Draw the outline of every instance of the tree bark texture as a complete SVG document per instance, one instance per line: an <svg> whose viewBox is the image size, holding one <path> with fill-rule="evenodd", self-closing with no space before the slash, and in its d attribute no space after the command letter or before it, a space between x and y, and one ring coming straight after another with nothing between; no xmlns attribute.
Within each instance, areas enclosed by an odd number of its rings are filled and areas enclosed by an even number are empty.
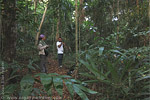
<svg viewBox="0 0 150 100"><path fill-rule="evenodd" d="M0 7L0 58L1 58L3 46L2 37L3 37L2 34L2 19L1 12L2 14L1 9L1 5Z"/></svg>
<svg viewBox="0 0 150 100"><path fill-rule="evenodd" d="M149 32L150 30L150 0L149 1L149 6L148 11L149 23ZM150 32L149 34L149 46L150 44Z"/></svg>
<svg viewBox="0 0 150 100"><path fill-rule="evenodd" d="M3 45L2 56L3 60L8 62L12 62L16 55L16 42L17 38L16 27L16 0L3 0L2 3L3 7L2 14L2 29L3 41Z"/></svg>
<svg viewBox="0 0 150 100"><path fill-rule="evenodd" d="M120 10L119 5L119 0L117 0L117 15L118 19L117 24L117 37L116 42L118 45L119 41L119 21L120 17L119 19L120 15L119 17Z"/></svg>
<svg viewBox="0 0 150 100"><path fill-rule="evenodd" d="M81 49L81 25L84 19L85 15L84 14L85 12L83 8L83 0L80 0L79 14L79 52Z"/></svg>
<svg viewBox="0 0 150 100"><path fill-rule="evenodd" d="M57 41L61 34L60 31L60 26L61 22L60 17L60 3L58 6L58 13L57 24L57 28L56 37L56 41ZM60 1L59 0L59 2L60 2Z"/></svg>
<svg viewBox="0 0 150 100"><path fill-rule="evenodd" d="M37 2L37 0L34 0L34 14L36 15ZM37 21L37 17L35 15L35 24Z"/></svg>
<svg viewBox="0 0 150 100"><path fill-rule="evenodd" d="M75 31L75 40L76 54L76 63L78 66L78 7L77 3L78 5L78 0L75 1L75 8L76 6L75 10L76 8L75 13L75 26L76 24Z"/></svg>

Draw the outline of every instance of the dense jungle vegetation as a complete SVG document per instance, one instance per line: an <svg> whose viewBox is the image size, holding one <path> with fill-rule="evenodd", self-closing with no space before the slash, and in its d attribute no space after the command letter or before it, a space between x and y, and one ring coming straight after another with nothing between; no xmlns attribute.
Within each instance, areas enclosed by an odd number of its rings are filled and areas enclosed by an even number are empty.
<svg viewBox="0 0 150 100"><path fill-rule="evenodd" d="M150 100L150 0L0 0L0 77L1 81L0 90L0 100ZM46 37L46 43L50 46L48 49L49 54L48 58L49 64L47 63L48 73L41 73L39 65L40 58L39 58L37 46L38 38L40 34L44 34ZM65 50L62 69L57 68L57 57L56 40L61 36L65 45Z"/></svg>

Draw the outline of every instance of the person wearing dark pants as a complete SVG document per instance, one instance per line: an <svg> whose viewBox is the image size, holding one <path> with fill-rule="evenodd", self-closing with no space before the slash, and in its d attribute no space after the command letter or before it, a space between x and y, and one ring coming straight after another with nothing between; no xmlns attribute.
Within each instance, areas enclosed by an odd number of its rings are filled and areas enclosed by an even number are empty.
<svg viewBox="0 0 150 100"><path fill-rule="evenodd" d="M62 67L63 54L58 54L58 62L60 67Z"/></svg>
<svg viewBox="0 0 150 100"><path fill-rule="evenodd" d="M46 67L46 56L44 55L40 55L40 64L41 72L45 73L44 72L46 73L47 72Z"/></svg>
<svg viewBox="0 0 150 100"><path fill-rule="evenodd" d="M56 44L57 48L58 60L59 67L62 67L62 63L63 59L64 47L63 49L64 43L62 41L61 37L59 37L57 43Z"/></svg>
<svg viewBox="0 0 150 100"><path fill-rule="evenodd" d="M41 34L39 38L39 42L38 47L40 59L40 64L41 72L43 73L47 73L46 64L46 58L47 58L45 50L49 47L44 41L46 39L45 35Z"/></svg>

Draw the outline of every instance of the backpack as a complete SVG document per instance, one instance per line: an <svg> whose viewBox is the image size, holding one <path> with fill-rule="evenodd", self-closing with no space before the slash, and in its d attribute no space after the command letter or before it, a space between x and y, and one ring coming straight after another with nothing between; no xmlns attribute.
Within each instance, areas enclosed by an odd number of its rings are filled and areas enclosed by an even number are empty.
<svg viewBox="0 0 150 100"><path fill-rule="evenodd" d="M48 56L49 53L48 50L44 49L45 55L46 56Z"/></svg>

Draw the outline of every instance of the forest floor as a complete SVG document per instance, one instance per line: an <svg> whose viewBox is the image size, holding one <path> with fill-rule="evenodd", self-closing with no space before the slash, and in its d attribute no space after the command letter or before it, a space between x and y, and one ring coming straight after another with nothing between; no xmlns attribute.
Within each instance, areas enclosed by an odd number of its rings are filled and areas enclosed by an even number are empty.
<svg viewBox="0 0 150 100"><path fill-rule="evenodd" d="M49 56L47 59L48 62L46 66L47 68L47 73L56 73L60 75L67 75L67 73L69 70L64 66L61 68L58 67L58 63L57 60L56 60L53 58ZM52 91L53 97L52 95L51 99L43 99L46 100L69 100L69 93L66 86L65 85L64 83L63 90L63 98L59 96L56 90L54 88ZM37 82L34 84L34 88L42 89L40 90L46 93L43 89L43 88L42 84L41 84ZM32 73L34 73L34 75L39 73L41 73L36 71ZM43 94L39 95L43 97ZM39 76L37 79L40 80ZM45 94L44 96L46 96Z"/></svg>

